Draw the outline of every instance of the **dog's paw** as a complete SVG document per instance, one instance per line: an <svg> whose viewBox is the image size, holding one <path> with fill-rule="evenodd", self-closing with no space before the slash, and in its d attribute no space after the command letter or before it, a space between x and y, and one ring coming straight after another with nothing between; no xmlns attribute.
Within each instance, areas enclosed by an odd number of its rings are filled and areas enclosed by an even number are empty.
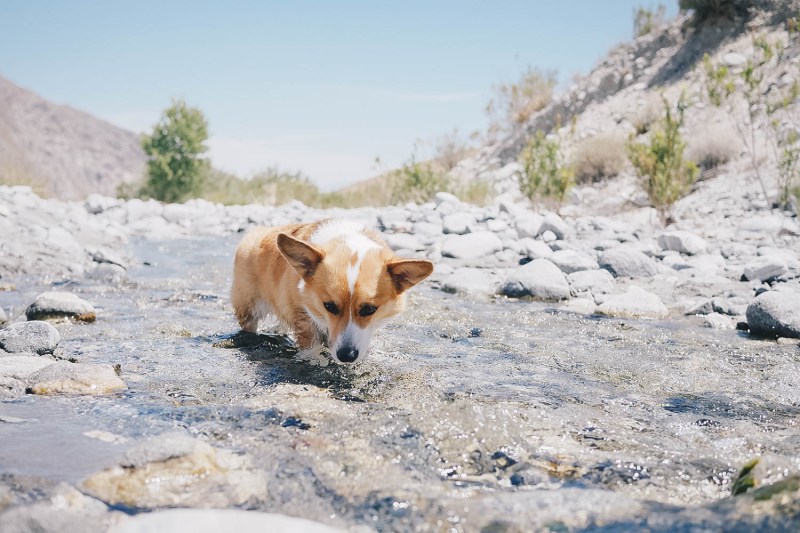
<svg viewBox="0 0 800 533"><path fill-rule="evenodd" d="M298 359L316 366L326 367L330 362L329 358L322 353L323 348L321 345L315 346L305 349L299 351L297 355Z"/></svg>

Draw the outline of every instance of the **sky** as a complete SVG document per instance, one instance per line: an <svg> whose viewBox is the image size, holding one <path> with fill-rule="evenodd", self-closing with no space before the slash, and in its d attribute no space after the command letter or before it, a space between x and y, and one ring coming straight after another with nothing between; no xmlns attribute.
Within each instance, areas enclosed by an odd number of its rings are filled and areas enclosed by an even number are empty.
<svg viewBox="0 0 800 533"><path fill-rule="evenodd" d="M408 161L416 147L422 157L436 139L457 129L463 137L487 127L486 105L497 85L515 81L527 66L557 70L562 90L576 73L588 73L613 45L631 39L634 7L657 5L646 0L408 1L192 1L172 0L124 2L74 0L1 0L0 5L0 75L57 103L69 105L131 130L144 133L157 121L162 110L177 98L201 109L210 123L209 156L215 166L244 177L269 167L302 172L327 191L367 178ZM675 15L677 1L667 0L668 15Z"/></svg>

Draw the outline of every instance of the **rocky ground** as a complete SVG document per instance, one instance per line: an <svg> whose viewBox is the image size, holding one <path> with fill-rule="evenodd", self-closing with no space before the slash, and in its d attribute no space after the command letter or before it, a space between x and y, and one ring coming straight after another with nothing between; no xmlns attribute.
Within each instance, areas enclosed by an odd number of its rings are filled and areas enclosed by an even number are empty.
<svg viewBox="0 0 800 533"><path fill-rule="evenodd" d="M796 423L800 377L796 362L800 347L800 231L796 217L747 205L738 196L709 210L697 193L683 201L684 212L706 213L663 229L650 208L635 208L614 216L575 216L537 211L505 194L486 207L467 205L445 192L423 205L322 211L294 203L279 207L217 205L195 200L179 205L92 196L80 204L43 200L25 188L0 187L0 321L0 439L6 444L0 452L0 522L6 530L169 531L186 521L315 531L335 527L352 530L524 530L529 526L575 530L632 527L704 527L724 520L732 530L788 530L799 522ZM278 337L237 338L226 295L231 257L240 233L257 224L277 225L331 216L353 218L377 226L397 254L432 258L437 271L414 295L411 312L379 337L374 357L350 374L293 363L291 343ZM736 471L752 457L763 457L754 479L759 491L729 499ZM42 430L61 435L58 446L30 438ZM199 510L206 507L255 510L251 513Z"/></svg>

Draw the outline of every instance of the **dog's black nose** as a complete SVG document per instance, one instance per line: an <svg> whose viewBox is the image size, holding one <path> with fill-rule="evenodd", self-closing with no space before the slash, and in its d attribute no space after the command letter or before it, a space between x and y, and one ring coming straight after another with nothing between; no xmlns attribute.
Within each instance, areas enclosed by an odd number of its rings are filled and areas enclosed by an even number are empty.
<svg viewBox="0 0 800 533"><path fill-rule="evenodd" d="M342 362L354 362L358 357L359 353L357 348L350 346L342 346L337 350L336 355L338 359Z"/></svg>

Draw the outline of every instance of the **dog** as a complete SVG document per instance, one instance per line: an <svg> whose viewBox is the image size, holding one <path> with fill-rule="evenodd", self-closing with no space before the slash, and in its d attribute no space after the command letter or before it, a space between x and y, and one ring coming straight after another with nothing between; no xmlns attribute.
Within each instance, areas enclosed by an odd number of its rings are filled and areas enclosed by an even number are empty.
<svg viewBox="0 0 800 533"><path fill-rule="evenodd" d="M306 224L295 224L278 227L258 227L249 231L238 246L235 256L231 300L235 315L243 331L256 332L260 320L270 313L294 333L300 357L320 361L324 343L328 344L332 357L342 363L355 363L366 356L372 335L392 317L404 310L406 291L429 276L433 270L433 264L427 260L397 257L380 237L379 233L353 221L328 219Z"/></svg>

